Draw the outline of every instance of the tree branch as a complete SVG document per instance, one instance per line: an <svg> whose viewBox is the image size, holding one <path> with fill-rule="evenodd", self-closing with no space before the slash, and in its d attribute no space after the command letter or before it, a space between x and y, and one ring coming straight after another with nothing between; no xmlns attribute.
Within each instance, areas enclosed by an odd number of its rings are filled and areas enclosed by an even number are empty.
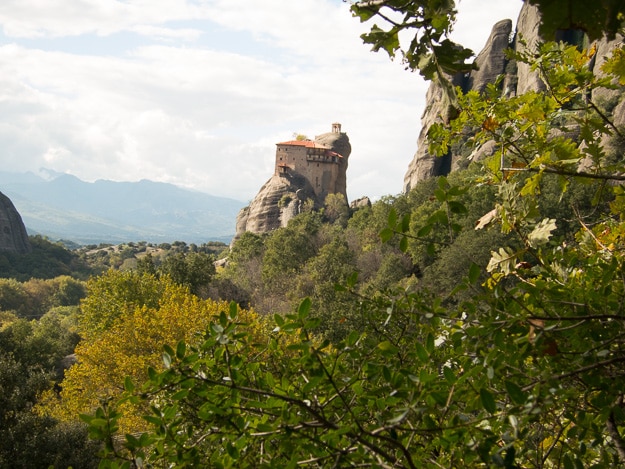
<svg viewBox="0 0 625 469"><path fill-rule="evenodd" d="M606 423L607 429L614 443L618 455L621 463L625 463L625 442L622 437L618 429L615 416L613 410L610 414ZM615 404L621 406L623 405L623 396L620 396Z"/></svg>

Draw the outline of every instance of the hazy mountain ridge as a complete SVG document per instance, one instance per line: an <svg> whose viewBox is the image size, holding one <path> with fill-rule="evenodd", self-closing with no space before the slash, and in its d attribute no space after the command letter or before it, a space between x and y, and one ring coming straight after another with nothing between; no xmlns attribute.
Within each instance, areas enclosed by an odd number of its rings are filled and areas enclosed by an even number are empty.
<svg viewBox="0 0 625 469"><path fill-rule="evenodd" d="M30 173L18 173L0 172L0 190L10 197L20 214L30 234L42 234L54 239L68 239L82 244L113 243L129 241L169 242L177 240L196 243L203 243L211 240L228 242L234 236L236 215L245 204L236 200L207 194L182 188L174 185L146 180L135 182L119 182L100 180L90 183L68 174L55 174L49 179Z"/></svg>

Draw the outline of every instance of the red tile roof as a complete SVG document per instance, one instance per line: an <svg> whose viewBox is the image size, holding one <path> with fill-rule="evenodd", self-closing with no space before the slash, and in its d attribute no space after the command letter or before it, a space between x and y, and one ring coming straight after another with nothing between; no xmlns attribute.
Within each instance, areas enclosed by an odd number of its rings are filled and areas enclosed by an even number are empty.
<svg viewBox="0 0 625 469"><path fill-rule="evenodd" d="M310 140L291 140L293 141L289 141L277 143L277 145L283 145L300 146L304 146L308 148L315 148L316 146L314 141Z"/></svg>

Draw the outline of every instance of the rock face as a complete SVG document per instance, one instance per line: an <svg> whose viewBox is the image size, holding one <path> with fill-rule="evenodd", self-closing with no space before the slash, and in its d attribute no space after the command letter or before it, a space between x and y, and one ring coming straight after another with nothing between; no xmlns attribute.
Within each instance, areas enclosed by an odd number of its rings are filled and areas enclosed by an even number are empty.
<svg viewBox="0 0 625 469"><path fill-rule="evenodd" d="M25 254L31 252L31 247L26 230L20 215L9 198L0 192L0 250L12 252L20 254Z"/></svg>
<svg viewBox="0 0 625 469"><path fill-rule="evenodd" d="M350 209L353 210L357 210L362 208L371 207L372 205L371 200L366 196L357 199L350 202Z"/></svg>
<svg viewBox="0 0 625 469"><path fill-rule="evenodd" d="M537 7L525 3L520 12L517 24L517 36L524 41L530 50L534 50L536 45L540 42L540 37L538 29L541 21L539 12ZM517 79L516 94L519 95L531 90L541 90L546 89L538 74L531 72L530 67L526 64L519 64L517 71ZM515 41L514 47L521 52L524 50L524 46L519 41Z"/></svg>
<svg viewBox="0 0 625 469"><path fill-rule="evenodd" d="M422 128L418 140L416 152L404 178L404 192L408 192L420 181L434 176L446 174L459 167L458 158L451 154L438 158L429 154L427 146L427 133L431 125L441 121L441 117L444 113L444 91L438 83L432 82L426 96L426 107L421 119ZM512 20L504 20L499 22L494 26L484 49L476 56L475 63L478 68L467 75L459 74L451 78L453 85L461 87L464 92L471 90L484 90L487 84L494 82L498 76L509 71L505 86L512 86L515 80L514 75L509 69L510 65L505 55L505 50L511 46L510 39L512 31Z"/></svg>
<svg viewBox="0 0 625 469"><path fill-rule="evenodd" d="M504 52L509 47L520 52L527 48L533 51L540 40L538 29L540 22L539 9L525 2L519 15L516 32L512 36L512 23L509 19L498 22L494 27L484 48L474 60L478 68L467 75L458 75L450 78L454 86L460 86L465 93L472 90L483 91L488 83L494 83L498 76L503 75L502 89L505 95L511 96L518 95L531 91L540 91L545 89L545 85L537 73L531 71L528 65L509 61ZM467 165L469 160L475 160L492 155L496 149L492 143L488 142L478 149L468 158L451 152L443 157L436 157L429 154L427 147L427 132L432 124L440 121L446 110L441 86L433 82L429 87L426 98L426 107L421 119L422 127L417 144L417 150L404 177L404 192L407 192L420 181L434 176L443 175ZM625 124L625 97L617 90L601 90L592 96L594 101L608 107L617 126ZM596 42L597 51L594 72L601 73L599 69L603 59L614 46L615 41L600 40ZM615 144L606 140L604 147ZM617 37L616 42L623 42L623 37Z"/></svg>
<svg viewBox="0 0 625 469"><path fill-rule="evenodd" d="M257 233L265 233L286 225L290 219L300 212L307 199L315 199L314 192L309 182L301 176L286 174L274 174L262 187L249 206L242 209L237 216L236 227L236 238L246 231Z"/></svg>
<svg viewBox="0 0 625 469"><path fill-rule="evenodd" d="M237 216L235 241L245 232L262 233L286 226L289 220L302 211L305 207L317 209L322 207L328 194L342 194L347 204L346 181L346 173L351 147L347 134L341 131L341 124L334 123L331 132L316 136L314 140L300 140L277 143L275 171L273 175L262 187L249 206L242 209Z"/></svg>

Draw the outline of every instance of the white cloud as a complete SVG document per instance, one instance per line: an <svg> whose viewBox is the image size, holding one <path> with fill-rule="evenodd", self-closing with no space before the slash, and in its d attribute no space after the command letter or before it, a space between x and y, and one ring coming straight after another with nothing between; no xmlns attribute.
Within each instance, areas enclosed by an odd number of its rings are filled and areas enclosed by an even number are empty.
<svg viewBox="0 0 625 469"><path fill-rule="evenodd" d="M0 6L0 19L5 35L18 38L77 36L92 33L103 36L130 29L138 25L160 24L171 21L179 21L191 18L204 18L203 9L186 0L133 0L129 1L111 0L3 0Z"/></svg>
<svg viewBox="0 0 625 469"><path fill-rule="evenodd" d="M0 6L0 23L5 37L0 36L0 150L3 154L3 170L34 171L43 166L86 179L138 180L144 178L170 182L248 201L271 175L276 142L290 139L294 131L312 136L329 131L331 122L341 121L351 140L353 150L348 169L348 193L350 197L392 195L401 191L404 173L414 152L427 85L416 74L408 72L382 54L371 53L358 37L365 27L351 17L347 4L336 0L254 0L148 0L123 2L112 0L3 0ZM499 20L481 19L479 28ZM481 0L461 0L466 5ZM483 43L490 31L482 31Z"/></svg>

